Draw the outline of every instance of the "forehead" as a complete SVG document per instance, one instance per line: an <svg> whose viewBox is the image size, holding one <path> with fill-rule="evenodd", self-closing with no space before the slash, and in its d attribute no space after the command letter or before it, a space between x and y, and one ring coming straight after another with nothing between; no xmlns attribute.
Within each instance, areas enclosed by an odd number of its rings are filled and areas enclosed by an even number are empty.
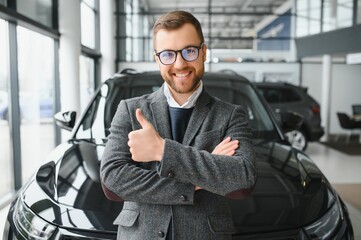
<svg viewBox="0 0 361 240"><path fill-rule="evenodd" d="M163 50L168 49L178 50L191 45L196 46L200 45L200 39L198 35L194 26L188 23L184 24L184 25L177 29L168 30L166 29L160 29L157 33L155 37L155 48L158 52Z"/></svg>

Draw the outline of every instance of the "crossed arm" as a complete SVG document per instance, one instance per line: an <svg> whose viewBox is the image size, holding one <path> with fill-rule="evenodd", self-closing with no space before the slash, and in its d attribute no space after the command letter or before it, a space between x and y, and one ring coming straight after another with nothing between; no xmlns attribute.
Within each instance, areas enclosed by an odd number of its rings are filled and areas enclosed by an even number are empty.
<svg viewBox="0 0 361 240"><path fill-rule="evenodd" d="M169 145L167 149L172 151L176 150L178 154L183 155L181 158L200 159L217 175L217 179L213 179L212 186L202 180L207 180L206 172L199 171L197 166L190 166L188 160L183 164L187 164L178 169L183 169L187 175L171 178L164 176L164 172L159 171L149 170L139 167L137 163L142 163L146 164L151 161L161 161L165 147L165 139L162 139L152 125L146 121L139 110L137 110L136 117L142 128L138 130L130 132L128 136L129 142L122 144L124 141L123 135L127 133L128 126L130 126L130 119L125 118L124 115L119 115L120 118L116 122L120 124L113 129L113 133L109 138L110 145L108 151L104 152L101 169L101 175L106 194L110 192L114 196L122 197L124 200L148 203L169 204L192 204L195 191L201 189L197 183L207 190L219 194L224 195L239 188L238 186L245 188L252 185L254 180L252 174L254 172L252 162L247 160L248 155L237 156L234 160L232 157L241 143L237 140L233 140L229 137L225 138L222 142L217 145L211 154L204 151L198 152L198 150L167 140ZM188 195L189 202L181 202L178 197L182 195ZM242 140L241 148L248 148L250 143ZM171 165L161 163L162 168L166 169ZM231 164L224 164L223 161L226 161ZM218 175L223 172L228 175ZM210 162L206 160L212 157ZM240 160L246 157L246 161ZM123 107L127 108L124 103ZM236 127L240 127L237 123ZM216 157L216 155L223 155ZM241 151L242 155L244 150Z"/></svg>
<svg viewBox="0 0 361 240"><path fill-rule="evenodd" d="M129 142L128 140L128 145L134 161L139 162L161 161L164 152L165 140L160 136L151 123L149 123L142 113L140 109L136 109L136 117L142 128L138 130L132 131L128 134ZM218 144L213 151L212 154L226 155L231 156L234 154L238 146L238 140L231 141L231 137L228 137Z"/></svg>
<svg viewBox="0 0 361 240"><path fill-rule="evenodd" d="M136 109L136 117L142 128L138 130L130 132L128 136L129 139L128 144L130 151L132 155L132 159L137 162L161 161L164 152L164 148L165 142L160 136L151 123L149 123L143 115L140 109ZM218 144L212 152L212 154L225 155L230 156L234 155L235 151L238 147L238 140L232 140L228 137ZM203 188L196 186L194 190L199 190Z"/></svg>

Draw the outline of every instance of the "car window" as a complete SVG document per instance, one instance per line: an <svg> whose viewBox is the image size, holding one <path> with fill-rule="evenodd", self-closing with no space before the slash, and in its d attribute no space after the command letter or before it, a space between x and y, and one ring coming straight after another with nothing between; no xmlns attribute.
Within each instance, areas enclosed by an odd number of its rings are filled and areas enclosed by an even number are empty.
<svg viewBox="0 0 361 240"><path fill-rule="evenodd" d="M243 106L243 107L246 112L248 121L254 133L268 132L273 131L274 127L271 120L269 116L252 87L247 83L239 82L231 82L231 85L224 82L218 82L215 84L207 84L206 88L210 95L217 97L227 102Z"/></svg>
<svg viewBox="0 0 361 240"><path fill-rule="evenodd" d="M281 91L282 101L285 102L294 102L301 101L301 97L294 89L288 88L282 88Z"/></svg>
<svg viewBox="0 0 361 240"><path fill-rule="evenodd" d="M288 88L283 88L265 87L261 87L259 86L258 88L260 92L265 98L269 103L284 103L301 101L301 96L294 89Z"/></svg>
<svg viewBox="0 0 361 240"><path fill-rule="evenodd" d="M163 82L161 79L148 79L144 81L139 80L130 82L127 80L119 80L109 81L103 84L101 88L97 93L94 99L84 115L82 121L77 130L76 134L76 138L83 139L90 139L93 141L99 140L106 141L111 123L113 117L121 100L154 92L160 87ZM225 80L221 82L218 80L207 79L205 83L206 89L209 94L231 103L243 106L245 111L251 128L254 134L254 138L267 138L271 135L273 139L277 135L273 123L255 91L248 82L230 81Z"/></svg>
<svg viewBox="0 0 361 240"><path fill-rule="evenodd" d="M99 140L106 140L109 133L109 130L112 119L117 109L118 105L121 100L154 92L161 86L159 81L148 80L146 83L130 84L126 81L110 81L102 85L101 90L98 92L88 108L76 133L76 138L83 139L90 139L94 141Z"/></svg>
<svg viewBox="0 0 361 240"><path fill-rule="evenodd" d="M109 89L108 85L104 84L95 96L93 100L86 110L81 123L78 129L77 128L76 138L81 139L97 140L106 139L106 134L104 126L105 119L105 115L106 107L105 109L106 102L106 98L108 94Z"/></svg>

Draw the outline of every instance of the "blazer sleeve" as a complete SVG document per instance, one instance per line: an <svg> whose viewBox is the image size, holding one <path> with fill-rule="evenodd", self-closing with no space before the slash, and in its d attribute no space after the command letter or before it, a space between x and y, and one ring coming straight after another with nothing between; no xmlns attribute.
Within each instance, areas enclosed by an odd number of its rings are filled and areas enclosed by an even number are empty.
<svg viewBox="0 0 361 240"><path fill-rule="evenodd" d="M188 182L180 182L176 179L160 176L156 170L153 171L140 167L138 163L132 160L128 144L128 133L133 130L130 115L126 101L122 100L120 103L111 125L109 137L102 156L100 173L103 189L106 196L112 200L120 200L120 199L142 203L161 204L182 204L184 205L193 203L194 192L195 186Z"/></svg>
<svg viewBox="0 0 361 240"><path fill-rule="evenodd" d="M175 179L181 182L188 182L200 187L208 191L231 198L241 199L248 194L255 184L257 177L257 170L255 160L255 154L251 138L251 130L246 120L245 113L240 106L235 106L225 130L225 137L229 136L233 139L239 139L239 147L233 156L216 155L204 150L199 150L194 147L185 146L173 141L166 139L165 150L159 171L160 176L171 176ZM207 141L206 137L205 139L197 139L197 141Z"/></svg>

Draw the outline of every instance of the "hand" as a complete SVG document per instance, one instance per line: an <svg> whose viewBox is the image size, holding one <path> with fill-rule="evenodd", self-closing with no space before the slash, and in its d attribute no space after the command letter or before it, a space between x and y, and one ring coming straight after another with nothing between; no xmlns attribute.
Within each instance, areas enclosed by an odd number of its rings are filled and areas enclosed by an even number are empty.
<svg viewBox="0 0 361 240"><path fill-rule="evenodd" d="M230 137L226 137L222 142L218 144L212 152L212 154L224 155L229 156L233 156L235 153L235 151L238 147L239 140L233 140L232 142Z"/></svg>
<svg viewBox="0 0 361 240"><path fill-rule="evenodd" d="M141 162L160 161L164 152L165 140L161 138L159 134L155 129L152 124L148 122L146 118L143 115L140 109L136 109L136 117L142 128L138 130L133 131L128 134L128 145L134 161Z"/></svg>
<svg viewBox="0 0 361 240"><path fill-rule="evenodd" d="M238 147L239 140L233 140L232 142L230 137L226 137L222 142L218 144L212 152L212 154L224 155L229 156L233 156L235 153L235 151ZM195 189L195 191L200 190L203 188L196 186Z"/></svg>

